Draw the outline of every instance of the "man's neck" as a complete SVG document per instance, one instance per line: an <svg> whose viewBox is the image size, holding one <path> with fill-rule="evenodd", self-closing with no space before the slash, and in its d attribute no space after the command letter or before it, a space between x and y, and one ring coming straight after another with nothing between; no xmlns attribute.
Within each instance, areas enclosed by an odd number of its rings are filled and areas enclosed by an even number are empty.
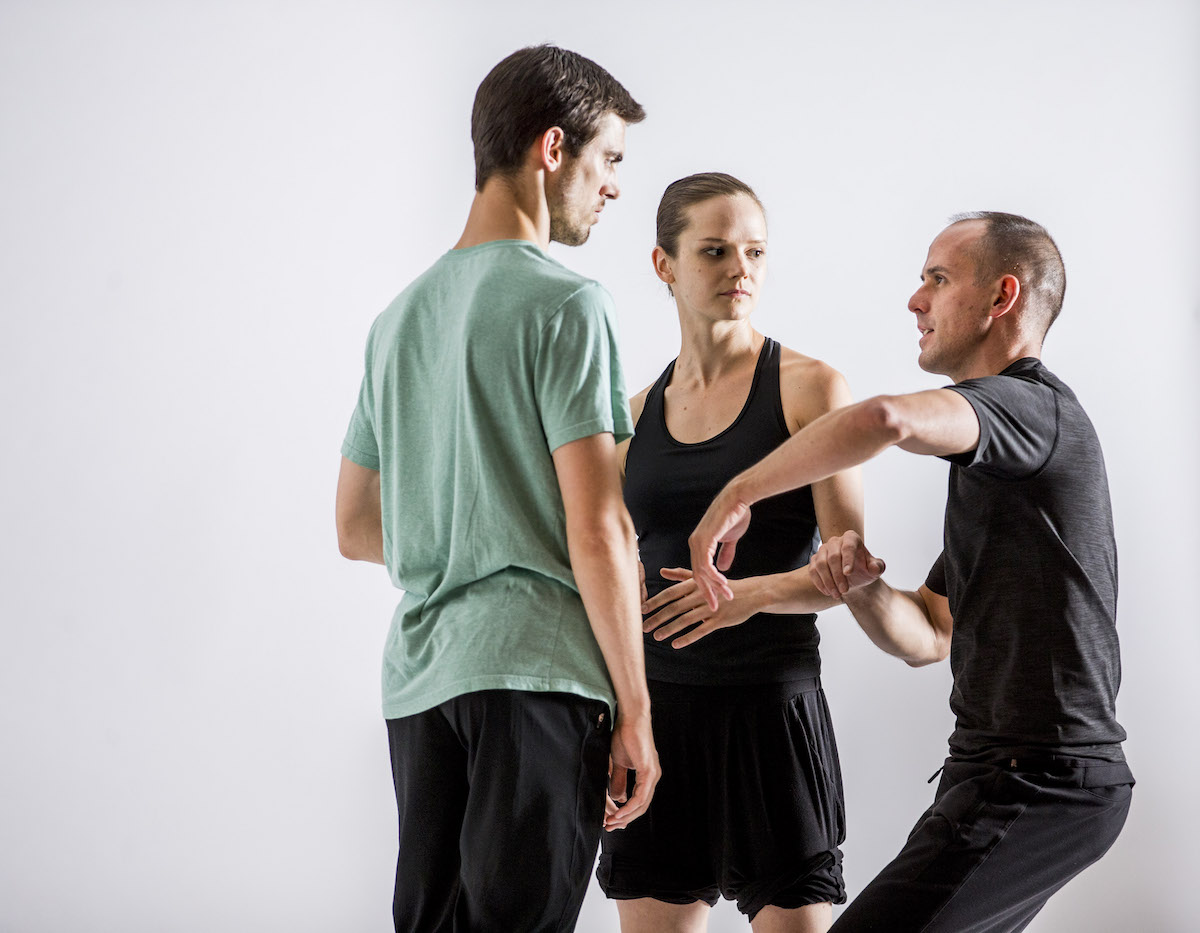
<svg viewBox="0 0 1200 933"><path fill-rule="evenodd" d="M1026 340L1005 345L991 353L982 353L960 372L950 375L954 382L958 383L968 379L1000 374L1018 360L1025 358L1041 359L1042 347L1040 341Z"/></svg>
<svg viewBox="0 0 1200 933"><path fill-rule="evenodd" d="M509 239L529 241L545 250L549 243L550 217L541 173L523 173L509 177L492 176L474 197L463 233L454 248L461 249L492 241Z"/></svg>

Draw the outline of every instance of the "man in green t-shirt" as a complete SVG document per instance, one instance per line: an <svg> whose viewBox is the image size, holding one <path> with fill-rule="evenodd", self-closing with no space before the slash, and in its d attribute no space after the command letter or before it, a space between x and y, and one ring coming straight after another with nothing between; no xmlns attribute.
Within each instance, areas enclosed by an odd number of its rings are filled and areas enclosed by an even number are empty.
<svg viewBox="0 0 1200 933"><path fill-rule="evenodd" d="M550 241L582 245L607 202L615 198L626 124L641 121L645 111L611 75L586 58L548 45L520 50L497 65L478 88L472 116L477 191L461 239L382 313L370 330L361 392L344 443L337 498L338 538L345 557L382 563L403 593L384 649L383 688L400 824L394 908L396 930L572 930L589 880L601 828L621 829L645 810L659 775L644 674L635 539L622 499L616 445L632 432L616 344L611 298L601 286L568 270L544 252Z"/></svg>

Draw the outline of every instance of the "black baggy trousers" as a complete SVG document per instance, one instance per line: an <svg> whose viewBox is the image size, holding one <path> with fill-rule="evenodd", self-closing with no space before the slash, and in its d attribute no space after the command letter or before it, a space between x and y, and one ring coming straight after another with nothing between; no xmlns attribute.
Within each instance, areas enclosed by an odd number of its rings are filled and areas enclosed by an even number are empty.
<svg viewBox="0 0 1200 933"><path fill-rule="evenodd" d="M1124 763L1089 763L1071 759L977 763L947 760L933 806L921 817L898 856L856 897L833 925L833 933L876 931L891 933L1008 933L1024 929L1053 893L1106 852L1120 834L1130 806L1133 777Z"/></svg>
<svg viewBox="0 0 1200 933"><path fill-rule="evenodd" d="M488 690L461 695L419 714L387 721L399 821L399 850L393 908L396 930L406 933L573 930L586 891L602 828L611 728L608 706L603 702L563 693Z"/></svg>

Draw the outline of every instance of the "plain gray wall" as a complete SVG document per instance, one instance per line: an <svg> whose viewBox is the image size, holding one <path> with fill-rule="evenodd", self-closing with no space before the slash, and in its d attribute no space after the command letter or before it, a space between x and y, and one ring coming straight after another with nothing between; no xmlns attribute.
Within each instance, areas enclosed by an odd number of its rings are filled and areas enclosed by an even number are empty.
<svg viewBox="0 0 1200 933"><path fill-rule="evenodd" d="M584 248L553 254L608 286L617 300L631 393L649 383L678 349L674 307L649 268L655 206L665 184L695 170L729 170L756 186L769 211L772 273L756 322L762 330L843 370L857 396L941 385L916 367L915 326L905 307L931 239L955 210L1003 208L1045 222L1064 251L1071 285L1045 356L1091 411L1107 453L1121 556L1122 718L1138 786L1127 830L1106 859L1068 886L1030 928L1032 932L1195 929L1198 627L1191 593L1197 565L1196 404L1200 13L1194 2L823 3L545 4L314 2L6 2L0 5L0 386L6 442L0 497L0 931L388 930L395 820L378 696L379 653L396 594L379 568L339 559L331 520L339 444L356 395L367 326L395 293L457 239L473 190L468 121L474 87L494 63L518 46L550 40L597 58L645 104L650 118L629 132L622 194ZM849 818L846 871L852 896L892 855L929 799L951 726L946 665L914 671L874 650L842 610L823 615L825 678L841 745ZM918 584L939 547L946 465L893 451L868 466L868 539L897 584ZM592 887L579 929L613 930L616 913ZM742 928L728 905L714 914L713 931Z"/></svg>

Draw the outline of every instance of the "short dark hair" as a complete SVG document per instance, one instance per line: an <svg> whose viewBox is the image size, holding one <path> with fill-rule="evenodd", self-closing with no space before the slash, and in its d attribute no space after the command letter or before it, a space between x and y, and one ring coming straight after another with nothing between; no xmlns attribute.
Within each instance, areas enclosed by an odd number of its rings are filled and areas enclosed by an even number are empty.
<svg viewBox="0 0 1200 933"><path fill-rule="evenodd" d="M546 44L518 50L497 64L479 85L474 101L471 122L471 135L474 145L477 191L495 174L511 174L518 169L529 146L547 129L556 126L564 131L564 151L574 156L596 136L603 116L611 111L628 124L640 122L646 116L643 108L604 68L574 52Z"/></svg>
<svg viewBox="0 0 1200 933"><path fill-rule="evenodd" d="M665 190L659 205L656 218L656 243L672 258L677 257L678 239L689 223L688 208L715 197L747 196L753 199L765 216L765 210L760 200L751 187L733 176L718 171L691 175L671 183Z"/></svg>
<svg viewBox="0 0 1200 933"><path fill-rule="evenodd" d="M980 211L956 214L949 219L951 224L979 220L985 222L985 231L973 247L976 284L982 284L1010 274L1018 278L1028 306L1043 321L1043 336L1061 312L1066 286L1065 267L1058 246L1043 226L1022 216L1003 212Z"/></svg>

